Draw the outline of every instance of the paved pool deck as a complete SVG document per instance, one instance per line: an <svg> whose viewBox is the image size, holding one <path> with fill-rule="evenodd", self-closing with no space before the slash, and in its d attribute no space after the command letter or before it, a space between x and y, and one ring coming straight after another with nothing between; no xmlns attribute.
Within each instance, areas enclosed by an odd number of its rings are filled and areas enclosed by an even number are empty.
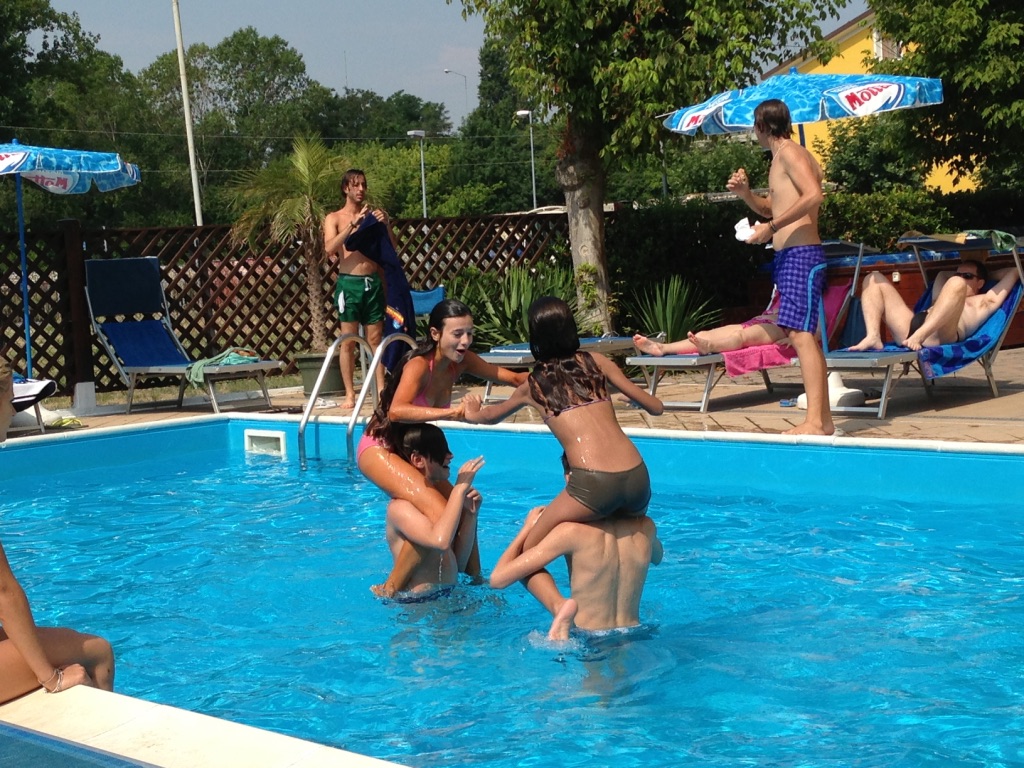
<svg viewBox="0 0 1024 768"><path fill-rule="evenodd" d="M898 380L892 392L886 418L881 420L862 415L835 415L835 422L845 435L864 438L962 441L980 443L1024 443L1024 348L1001 351L993 367L1000 396L992 397L982 366L975 364L954 375L943 377L927 388L914 369ZM767 434L780 433L801 422L805 413L796 407L781 407L780 401L793 399L802 392L799 367L772 368L773 392L767 391L759 373L732 379L724 376L712 391L708 413L673 409L656 418L621 403L616 409L621 424L628 427L694 431ZM183 410L175 408L173 403L142 406L129 415L115 407L105 408L102 413L80 417L84 428L146 423L211 413L209 403L204 397L189 397ZM699 399L703 386L703 376L681 372L662 379L657 392L665 401ZM272 402L275 410L301 409L307 401L299 388L272 390ZM842 373L844 385L870 393L882 389L880 374ZM266 405L253 393L243 394L222 404L222 409L265 413ZM313 410L318 415L345 416L349 413L336 406L342 397L330 393L322 398L327 406ZM508 420L512 423L542 423L537 413L525 408ZM455 399L470 391L482 393L483 386L456 386ZM369 405L364 405L362 417L370 415Z"/></svg>

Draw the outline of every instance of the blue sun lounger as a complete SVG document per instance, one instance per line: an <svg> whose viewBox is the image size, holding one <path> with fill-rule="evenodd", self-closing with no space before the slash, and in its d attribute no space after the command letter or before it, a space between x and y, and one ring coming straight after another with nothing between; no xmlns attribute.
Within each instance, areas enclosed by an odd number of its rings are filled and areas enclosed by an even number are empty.
<svg viewBox="0 0 1024 768"><path fill-rule="evenodd" d="M104 260L92 259L86 261L86 296L93 328L101 345L114 364L128 388L127 413L131 412L135 390L138 384L148 378L179 378L177 406L181 408L190 369L199 361L190 360L171 325L169 308L162 285L159 261L154 256ZM270 398L265 381L265 373L282 368L282 361L255 360L236 364L203 364L202 375L214 412L220 412L214 389L215 382L252 378L257 381L269 408Z"/></svg>
<svg viewBox="0 0 1024 768"><path fill-rule="evenodd" d="M968 338L960 342L932 347L925 347L916 352L891 344L878 351L853 352L844 350L826 353L826 364L829 371L874 371L883 373L883 385L877 406L834 406L831 412L842 414L870 414L879 419L885 418L892 389L899 377L895 375L897 368L902 368L905 374L912 365L919 372L929 395L935 379L958 371L976 361L984 370L993 397L998 397L998 387L993 371L993 365L1024 294L1024 276L1018 248L1015 246L1010 250L1020 279L1008 293L1002 304L991 317ZM932 283L925 278L926 290L915 306L915 312L927 309L932 300ZM918 254L918 264L924 277L923 263ZM994 282L990 281L983 290L989 290ZM916 253L920 245L912 243Z"/></svg>

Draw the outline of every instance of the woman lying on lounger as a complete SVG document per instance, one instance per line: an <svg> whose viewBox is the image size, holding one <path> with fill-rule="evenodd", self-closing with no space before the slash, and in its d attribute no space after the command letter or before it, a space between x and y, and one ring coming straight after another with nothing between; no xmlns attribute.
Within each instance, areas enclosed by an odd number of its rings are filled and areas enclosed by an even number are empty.
<svg viewBox="0 0 1024 768"><path fill-rule="evenodd" d="M689 331L687 339L665 343L659 342L640 334L634 335L633 340L636 347L641 353L656 356L679 354L709 354L783 342L787 339L786 333L777 325L779 305L779 293L775 291L769 306L762 314L740 324L731 324L694 333Z"/></svg>
<svg viewBox="0 0 1024 768"><path fill-rule="evenodd" d="M25 593L12 572L3 549L0 544L0 704L41 687L49 693L56 693L77 685L93 686L109 691L113 689L114 660L111 645L101 637L80 633L68 628L36 627Z"/></svg>
<svg viewBox="0 0 1024 768"><path fill-rule="evenodd" d="M527 372L516 373L486 362L469 349L473 339L473 320L470 309L460 301L449 299L437 304L430 313L428 338L401 360L390 376L357 447L357 463L361 472L392 498L410 502L434 523L444 514L447 495L425 483L422 473L413 467L393 449L401 444L402 424L446 420L464 420L465 405L451 406L452 387L460 375L468 373L484 380L516 386L526 380ZM402 588L421 559L412 546L407 544L386 583L373 589L378 594L390 596ZM474 551L475 569L479 574L479 553Z"/></svg>

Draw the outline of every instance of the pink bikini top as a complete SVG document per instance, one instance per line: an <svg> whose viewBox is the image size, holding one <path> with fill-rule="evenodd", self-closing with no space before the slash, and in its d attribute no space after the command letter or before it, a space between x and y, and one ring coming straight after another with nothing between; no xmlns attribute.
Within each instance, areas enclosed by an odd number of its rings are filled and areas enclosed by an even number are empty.
<svg viewBox="0 0 1024 768"><path fill-rule="evenodd" d="M431 357L428 361L428 379L426 383L417 395L413 398L412 405L423 407L451 408L451 403L450 392L447 404L436 406L427 401L426 392L429 388L433 378L435 358ZM449 361L449 365L454 369L455 363Z"/></svg>

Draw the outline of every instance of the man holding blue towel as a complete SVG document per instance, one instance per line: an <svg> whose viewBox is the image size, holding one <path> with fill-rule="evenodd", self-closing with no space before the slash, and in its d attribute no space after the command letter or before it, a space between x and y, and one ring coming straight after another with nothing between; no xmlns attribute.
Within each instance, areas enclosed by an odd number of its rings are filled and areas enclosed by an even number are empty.
<svg viewBox="0 0 1024 768"><path fill-rule="evenodd" d="M365 173L357 169L350 169L343 175L341 186L344 203L342 208L327 215L324 222L324 237L326 254L337 253L341 258L335 294L343 334L360 334L360 326L364 326L366 339L372 349L376 350L382 340L386 307L382 267L359 251L346 247L346 240L360 228L367 216L375 218L385 226L392 241L394 237L386 212L379 209L371 210L366 203L367 185ZM347 342L339 348L339 364L346 392L342 408L352 409L355 404L354 371L355 367L354 342ZM384 386L384 368L377 368L378 393Z"/></svg>

